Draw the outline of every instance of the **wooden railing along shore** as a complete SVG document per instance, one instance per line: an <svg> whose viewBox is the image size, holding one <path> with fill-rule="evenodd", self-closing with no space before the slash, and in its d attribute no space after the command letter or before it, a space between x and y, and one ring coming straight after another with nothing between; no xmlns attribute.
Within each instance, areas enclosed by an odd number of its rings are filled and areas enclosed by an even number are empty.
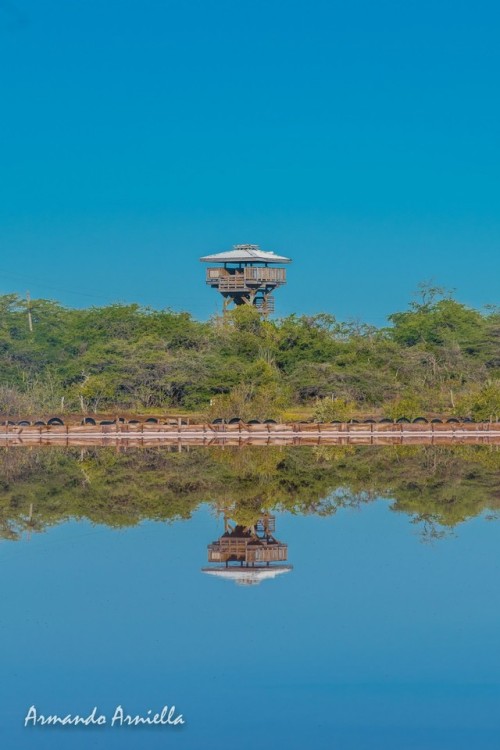
<svg viewBox="0 0 500 750"><path fill-rule="evenodd" d="M65 421L55 418L48 424L31 424L27 420L16 423L5 421L0 426L0 445L27 444L71 444L78 445L120 443L140 443L183 442L203 445L216 443L233 444L316 444L355 443L359 444L424 443L483 443L500 444L500 422L482 422L436 421L411 423L407 422L291 423L245 423L241 421L230 423L211 423L189 424L183 419L171 420L166 422L133 420L127 421L102 420L102 424L83 424L74 420Z"/></svg>

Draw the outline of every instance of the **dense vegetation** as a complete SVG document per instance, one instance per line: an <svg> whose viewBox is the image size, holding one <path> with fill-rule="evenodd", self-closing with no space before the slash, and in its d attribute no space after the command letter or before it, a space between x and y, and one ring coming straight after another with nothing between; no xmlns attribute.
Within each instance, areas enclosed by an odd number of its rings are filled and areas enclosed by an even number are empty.
<svg viewBox="0 0 500 750"><path fill-rule="evenodd" d="M381 329L357 323L340 323L332 315L296 316L270 321L262 320L253 308L242 307L221 318L199 323L187 313L154 310L134 305L114 305L84 309L69 309L55 302L39 299L29 303L13 294L0 297L0 414L7 416L40 416L55 412L166 411L192 410L211 417L286 418L309 410L318 419L350 418L360 413L394 417L438 413L486 419L500 415L500 312L496 309L480 311L466 307L441 290L422 287L420 296L407 310L389 316L389 325Z"/></svg>
<svg viewBox="0 0 500 750"><path fill-rule="evenodd" d="M188 518L201 503L209 502L217 512L225 511L240 523L253 523L263 509L329 515L346 506L358 506L381 497L390 499L392 511L405 513L418 524L424 538L439 536L458 524L483 512L496 514L500 508L498 477L500 466L500 450L495 446L459 446L324 447L200 448L182 452L172 451L165 446L119 452L114 448L71 449L43 448L0 448L0 537L13 539L26 530L39 530L75 517L115 527L131 526L147 519L166 521Z"/></svg>

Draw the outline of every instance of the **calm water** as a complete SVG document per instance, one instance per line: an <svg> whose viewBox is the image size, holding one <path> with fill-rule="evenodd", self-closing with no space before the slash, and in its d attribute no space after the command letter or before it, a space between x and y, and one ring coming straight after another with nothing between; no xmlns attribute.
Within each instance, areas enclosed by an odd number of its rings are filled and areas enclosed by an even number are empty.
<svg viewBox="0 0 500 750"><path fill-rule="evenodd" d="M155 450L118 454L113 451L5 451L0 455L1 561L2 614L1 618L0 746L7 748L178 748L186 750L269 747L297 749L306 746L341 750L498 748L500 741L500 679L499 526L495 514L500 503L498 450L492 449L385 449L262 449L238 451L201 450L178 454ZM255 523L264 508L276 517L275 537L287 546L291 571L256 585L240 585L200 572L207 564L207 545L224 534L224 515L243 525ZM118 703L134 715L174 704L187 720L183 727L23 728L23 718L32 703L43 714L88 714L94 705L110 717Z"/></svg>

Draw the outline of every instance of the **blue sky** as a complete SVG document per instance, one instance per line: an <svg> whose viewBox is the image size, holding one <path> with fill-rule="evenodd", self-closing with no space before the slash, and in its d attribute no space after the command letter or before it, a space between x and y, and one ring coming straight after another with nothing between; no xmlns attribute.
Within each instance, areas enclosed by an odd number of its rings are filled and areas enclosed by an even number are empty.
<svg viewBox="0 0 500 750"><path fill-rule="evenodd" d="M0 292L19 290L80 306L119 300L187 310L204 319L217 309L218 295L205 287L200 255L225 249L238 242L251 242L293 257L288 286L277 293L277 313L328 311L343 319L358 318L382 324L387 313L404 308L418 282L429 279L454 290L462 301L475 306L498 302L499 252L499 103L500 51L497 38L500 10L494 2L367 2L279 2L271 0L197 2L70 0L3 0L0 4L0 94L3 112L0 123Z"/></svg>

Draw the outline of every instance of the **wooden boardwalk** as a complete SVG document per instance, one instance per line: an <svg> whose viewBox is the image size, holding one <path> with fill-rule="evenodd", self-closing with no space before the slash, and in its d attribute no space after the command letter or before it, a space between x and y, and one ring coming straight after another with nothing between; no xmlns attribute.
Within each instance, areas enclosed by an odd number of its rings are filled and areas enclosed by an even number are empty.
<svg viewBox="0 0 500 750"><path fill-rule="evenodd" d="M282 445L355 444L376 445L399 444L489 444L500 445L500 423L368 423L319 424L315 423L257 424L179 424L153 424L149 423L92 425L73 424L32 426L0 425L0 446L47 445L68 445L81 446L117 444L124 445L183 444L198 445Z"/></svg>

